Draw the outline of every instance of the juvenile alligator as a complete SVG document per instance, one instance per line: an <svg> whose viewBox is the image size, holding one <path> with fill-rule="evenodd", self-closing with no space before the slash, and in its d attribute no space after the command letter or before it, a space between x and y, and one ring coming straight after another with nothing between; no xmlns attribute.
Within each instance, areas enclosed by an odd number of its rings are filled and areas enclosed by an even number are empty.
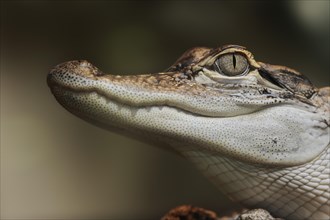
<svg viewBox="0 0 330 220"><path fill-rule="evenodd" d="M59 103L72 113L85 120L107 129L159 143L165 143L191 161L225 194L232 199L248 207L264 208L277 217L283 217L287 219L330 219L330 158L329 137L330 87L317 88L304 76L292 69L282 66L272 65L256 61L251 53L241 46L229 45L213 49L201 47L188 50L167 70L161 73L123 76L105 74L87 61L72 61L61 64L52 69L48 75L48 84Z"/></svg>

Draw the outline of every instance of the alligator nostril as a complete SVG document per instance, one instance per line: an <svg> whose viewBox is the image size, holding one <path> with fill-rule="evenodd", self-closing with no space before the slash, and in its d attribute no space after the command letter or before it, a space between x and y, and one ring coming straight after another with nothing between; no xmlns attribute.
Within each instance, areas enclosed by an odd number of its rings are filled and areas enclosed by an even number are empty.
<svg viewBox="0 0 330 220"><path fill-rule="evenodd" d="M92 66L88 61L84 60L80 60L78 61L80 66L83 67L88 67Z"/></svg>
<svg viewBox="0 0 330 220"><path fill-rule="evenodd" d="M85 60L81 60L77 61L78 63L78 69L86 74L89 74L95 76L100 76L105 75L105 74L92 64L89 62Z"/></svg>

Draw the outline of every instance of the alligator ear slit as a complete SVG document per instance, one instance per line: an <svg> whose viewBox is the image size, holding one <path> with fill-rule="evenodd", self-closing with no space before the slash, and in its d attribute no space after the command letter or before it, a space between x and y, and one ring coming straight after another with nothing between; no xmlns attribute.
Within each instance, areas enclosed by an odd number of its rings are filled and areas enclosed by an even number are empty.
<svg viewBox="0 0 330 220"><path fill-rule="evenodd" d="M270 76L267 72L261 69L258 69L259 74L265 79L277 86L281 88L285 88L284 89L286 88L275 79Z"/></svg>

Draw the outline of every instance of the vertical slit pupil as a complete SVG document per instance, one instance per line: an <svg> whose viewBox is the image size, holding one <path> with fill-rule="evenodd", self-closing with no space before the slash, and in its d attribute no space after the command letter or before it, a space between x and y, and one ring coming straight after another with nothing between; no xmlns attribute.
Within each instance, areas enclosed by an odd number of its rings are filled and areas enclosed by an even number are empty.
<svg viewBox="0 0 330 220"><path fill-rule="evenodd" d="M234 54L233 55L233 64L235 70L236 68L236 58Z"/></svg>

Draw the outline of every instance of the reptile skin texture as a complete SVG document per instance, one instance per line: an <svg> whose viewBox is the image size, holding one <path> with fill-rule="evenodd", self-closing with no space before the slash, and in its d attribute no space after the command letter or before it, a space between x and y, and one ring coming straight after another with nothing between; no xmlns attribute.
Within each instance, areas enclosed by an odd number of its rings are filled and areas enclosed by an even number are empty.
<svg viewBox="0 0 330 220"><path fill-rule="evenodd" d="M195 164L222 192L235 201L239 201L245 205L263 208L279 215L284 215L284 213L292 213L287 215L286 219L329 219L330 193L329 189L330 179L330 148L328 147L320 156L311 162L300 166L282 169L264 168L260 168L256 166L244 164L218 155L213 155L208 152L198 151L192 149L182 148L181 152L184 156Z"/></svg>

